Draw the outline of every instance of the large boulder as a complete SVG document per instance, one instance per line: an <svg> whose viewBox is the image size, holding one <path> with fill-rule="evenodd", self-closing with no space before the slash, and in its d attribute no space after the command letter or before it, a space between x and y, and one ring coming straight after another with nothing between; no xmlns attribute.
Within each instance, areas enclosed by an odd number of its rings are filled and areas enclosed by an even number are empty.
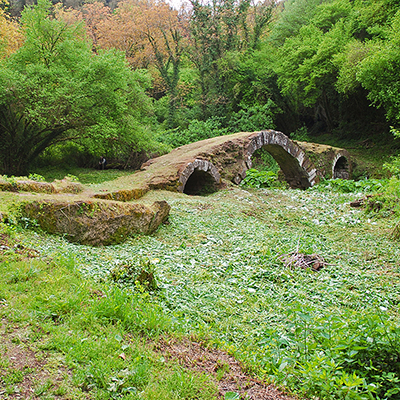
<svg viewBox="0 0 400 400"><path fill-rule="evenodd" d="M116 244L121 242L134 233L149 234L155 231L160 224L168 218L170 207L166 201L158 201L149 206L141 204L123 203L111 201L77 201L71 202L51 200L41 200L43 201L26 202L21 204L20 209L23 217L36 221L41 228L48 233L64 235L68 241L94 246Z"/></svg>

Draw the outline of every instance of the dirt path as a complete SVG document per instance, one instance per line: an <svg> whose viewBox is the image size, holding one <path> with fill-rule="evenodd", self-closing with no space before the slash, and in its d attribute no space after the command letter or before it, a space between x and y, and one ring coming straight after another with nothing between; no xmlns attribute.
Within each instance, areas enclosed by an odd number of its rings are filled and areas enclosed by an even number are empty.
<svg viewBox="0 0 400 400"><path fill-rule="evenodd" d="M295 398L285 394L272 385L261 381L248 374L242 366L235 358L220 350L216 349L211 349L197 342L186 339L179 341L172 339L163 339L155 346L163 355L168 360L176 360L184 367L190 370L208 374L218 387L218 399L226 399L227 394L231 394L231 399L265 400L295 400Z"/></svg>

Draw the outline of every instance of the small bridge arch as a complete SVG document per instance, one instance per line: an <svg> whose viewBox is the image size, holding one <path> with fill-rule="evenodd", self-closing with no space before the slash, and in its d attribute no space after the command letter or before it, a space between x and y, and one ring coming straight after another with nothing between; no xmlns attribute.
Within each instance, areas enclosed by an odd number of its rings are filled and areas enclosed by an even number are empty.
<svg viewBox="0 0 400 400"><path fill-rule="evenodd" d="M180 185L178 187L178 191L191 195L196 195L202 193L212 192L216 191L221 183L221 176L218 171L218 169L209 161L200 159L196 159L192 162L188 163L180 175L179 180Z"/></svg>
<svg viewBox="0 0 400 400"><path fill-rule="evenodd" d="M333 161L332 166L332 178L337 179L335 178L346 179L350 179L350 161L347 152L343 151L339 151L336 155Z"/></svg>

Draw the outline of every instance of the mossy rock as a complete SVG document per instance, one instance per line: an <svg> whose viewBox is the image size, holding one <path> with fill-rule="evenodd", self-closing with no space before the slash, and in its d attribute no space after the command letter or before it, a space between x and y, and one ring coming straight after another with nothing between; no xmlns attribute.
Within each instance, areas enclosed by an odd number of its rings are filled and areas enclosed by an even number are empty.
<svg viewBox="0 0 400 400"><path fill-rule="evenodd" d="M0 190L4 191L19 192L21 191L25 192L40 193L44 193L48 194L57 193L54 187L51 183L45 182L40 182L28 179L24 180L18 180L8 181L2 179L0 182Z"/></svg>
<svg viewBox="0 0 400 400"><path fill-rule="evenodd" d="M106 200L110 200L121 201L125 202L141 198L142 197L150 190L149 187L144 187L140 188L137 188L125 190L118 190L113 192L101 193L97 193L92 197L102 199Z"/></svg>
<svg viewBox="0 0 400 400"><path fill-rule="evenodd" d="M67 240L76 243L95 246L116 244L122 242L132 234L150 234L156 230L160 224L168 218L170 207L166 201L158 201L149 206L138 204L131 204L114 202L94 201L78 201L72 202L49 200L42 201L26 202L21 204L20 209L22 216L36 221L41 228L48 233L64 235Z"/></svg>

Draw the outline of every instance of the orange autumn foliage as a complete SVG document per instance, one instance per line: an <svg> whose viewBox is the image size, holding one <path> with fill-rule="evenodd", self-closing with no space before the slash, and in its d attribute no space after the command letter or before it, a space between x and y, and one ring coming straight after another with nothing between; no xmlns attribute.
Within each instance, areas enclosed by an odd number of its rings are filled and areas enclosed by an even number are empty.
<svg viewBox="0 0 400 400"><path fill-rule="evenodd" d="M23 43L23 36L20 29L19 25L9 17L1 7L8 6L7 0L0 0L0 58L6 57L15 52Z"/></svg>

